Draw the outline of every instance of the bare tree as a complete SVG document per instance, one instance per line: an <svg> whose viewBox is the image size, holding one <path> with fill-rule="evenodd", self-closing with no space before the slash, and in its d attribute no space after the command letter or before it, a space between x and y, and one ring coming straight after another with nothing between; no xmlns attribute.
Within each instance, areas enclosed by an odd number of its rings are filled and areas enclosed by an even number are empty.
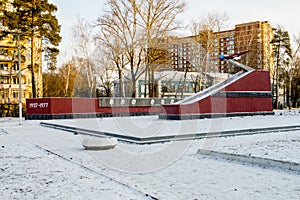
<svg viewBox="0 0 300 200"><path fill-rule="evenodd" d="M113 58L111 54L112 52L104 45L99 45L93 54L95 55L94 57L95 64L97 67L97 77L96 75L97 83L97 97L110 97L113 95L112 90L113 86L113 81L115 81L117 77L122 77L122 68L118 65L116 65L120 67L116 69L115 64L116 64L116 60L111 58ZM116 73L117 71L117 75L116 77Z"/></svg>
<svg viewBox="0 0 300 200"><path fill-rule="evenodd" d="M122 49L122 54L124 54L128 63L131 75L132 87L132 96L136 96L135 87L136 89L136 81L138 77L142 74L142 58L143 46L141 40L140 34L141 30L139 25L137 23L138 14L136 10L136 1L120 0L108 0L107 5L107 10L105 11L105 15L98 19L98 26L104 30L115 39L116 42L120 42L120 49Z"/></svg>
<svg viewBox="0 0 300 200"><path fill-rule="evenodd" d="M179 0L108 0L107 9L104 16L103 16L98 19L98 26L112 37L114 38L114 42L120 42L118 48L122 50L122 54L125 55L128 63L128 68L130 72L130 79L132 87L132 96L136 97L136 86L138 78L147 70L147 63L150 63L147 57L148 55L148 49L153 48L154 40L167 34L168 31L174 30L175 26L174 27L175 18L183 9L186 5ZM152 78L154 75L152 72Z"/></svg>
<svg viewBox="0 0 300 200"><path fill-rule="evenodd" d="M286 97L286 101L288 105L288 106L291 110L292 105L294 105L295 106L297 99L293 98L294 94L293 96L293 83L299 73L300 69L300 58L299 54L300 48L300 38L298 37L299 38L295 38L296 49L294 51L292 48L292 53L290 58L290 62L287 63L287 65L283 66L284 71L286 80L285 79L285 83L287 90ZM294 89L295 90L295 86Z"/></svg>
<svg viewBox="0 0 300 200"><path fill-rule="evenodd" d="M107 62L111 62L109 69L110 70L117 71L118 77L119 91L119 95L120 97L124 96L123 87L124 71L126 70L125 68L128 63L125 55L126 55L125 49L122 46L120 39L121 38L114 34L111 34L111 31L109 27L105 26L101 26L101 28L99 32L96 36L95 38L97 45L101 50L101 54L105 56L106 57L100 56L101 60L99 60L100 65L103 65L105 69L107 65L108 66ZM106 74L105 72L102 73Z"/></svg>
<svg viewBox="0 0 300 200"><path fill-rule="evenodd" d="M94 64L92 58L91 53L94 49L93 44L93 31L94 31L92 26L91 23L83 19L78 19L77 24L73 27L73 31L75 40L75 46L74 50L76 55L76 64L79 70L83 77L81 77L87 81L88 92L88 96L91 97L95 96L95 92L96 80L95 75L97 72Z"/></svg>
<svg viewBox="0 0 300 200"><path fill-rule="evenodd" d="M298 54L295 59L294 57L294 77L292 82L291 83L291 98L293 107L299 107L300 105L300 57Z"/></svg>
<svg viewBox="0 0 300 200"><path fill-rule="evenodd" d="M98 93L97 96L107 97L111 97L113 95L112 91L113 85L112 79L113 75L113 70L109 69L109 66L106 67L108 68L105 68L99 77L99 86L97 88Z"/></svg>
<svg viewBox="0 0 300 200"><path fill-rule="evenodd" d="M139 6L137 10L141 18L140 24L141 24L146 33L144 36L147 43L147 51L146 70L149 74L149 96L154 97L155 86L154 75L155 67L158 60L162 61L160 54L164 57L164 50L161 40L163 38L172 31L177 30L181 27L179 23L176 19L177 16L185 10L186 4L184 1L176 0L145 0L141 2L141 6Z"/></svg>
<svg viewBox="0 0 300 200"><path fill-rule="evenodd" d="M218 69L211 69L210 67L214 64L211 58L219 55L217 46L220 38L220 34L215 34L215 32L219 32L223 29L227 22L228 18L225 14L221 15L217 13L211 13L203 17L198 21L194 21L192 24L192 34L194 35L191 39L192 44L191 55L191 61L192 65L196 68L200 75L198 79L200 88L203 89L206 87L206 83L207 77L204 75L206 74L213 71L213 70L218 71ZM205 76L203 79L203 75ZM202 84L204 81L204 85Z"/></svg>
<svg viewBox="0 0 300 200"><path fill-rule="evenodd" d="M61 83L64 87L63 97L72 97L74 94L74 87L78 71L78 69L76 68L74 59L71 59L71 60L58 69L60 75L62 79L62 83Z"/></svg>

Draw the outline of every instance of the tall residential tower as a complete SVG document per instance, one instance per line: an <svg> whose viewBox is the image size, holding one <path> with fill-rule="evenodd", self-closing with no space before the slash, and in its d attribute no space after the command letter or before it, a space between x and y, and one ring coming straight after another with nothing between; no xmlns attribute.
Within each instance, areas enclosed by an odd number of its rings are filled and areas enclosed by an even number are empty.
<svg viewBox="0 0 300 200"><path fill-rule="evenodd" d="M241 63L249 66L255 69L269 70L272 71L273 63L273 50L271 42L274 36L273 29L267 21L262 22L258 21L256 22L244 23L235 25L235 29L216 32L209 30L204 30L197 35L182 38L174 37L170 37L168 40L168 47L170 54L171 65L174 70L183 71L210 72L215 71L228 73L235 71L228 66L226 61L212 59L220 56L221 54L228 55L248 50L252 50L242 57L240 61Z"/></svg>

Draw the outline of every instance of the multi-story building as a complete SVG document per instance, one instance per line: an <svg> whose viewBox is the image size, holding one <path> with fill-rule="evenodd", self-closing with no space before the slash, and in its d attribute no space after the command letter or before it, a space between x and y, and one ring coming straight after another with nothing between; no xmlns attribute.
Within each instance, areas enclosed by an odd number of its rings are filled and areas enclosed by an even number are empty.
<svg viewBox="0 0 300 200"><path fill-rule="evenodd" d="M272 70L274 60L273 59L273 47L271 43L273 39L274 35L273 29L270 24L266 21L262 22L258 21L259 22L253 22L241 24L236 25L234 30L235 44L234 43L235 48L235 52L238 52L248 50L252 51L242 57L240 62L253 68L257 69L268 70Z"/></svg>
<svg viewBox="0 0 300 200"><path fill-rule="evenodd" d="M182 76L175 76L171 78L167 76L153 81L168 88L172 95L177 94L179 89L186 88L185 85L193 89L193 93L201 90L217 82L222 80L231 73L235 73L238 69L231 65L225 60L215 59L220 57L221 54L228 55L248 50L252 50L240 58L239 62L252 68L272 71L273 63L273 50L271 42L274 36L273 29L267 21L258 21L254 22L237 24L234 29L216 32L209 30L204 30L197 35L185 37L179 37L173 36L161 38L156 43L156 48L168 53L164 53L163 57L167 55L168 62L164 62L164 67L161 62L154 63L158 67L154 68L158 71L165 69L171 69L180 72ZM148 83L141 79L138 86L145 88ZM193 71L193 78L186 74ZM142 94L145 98L148 95ZM159 94L161 89L157 89ZM187 91L185 96L189 95ZM197 77L194 73L198 73Z"/></svg>
<svg viewBox="0 0 300 200"><path fill-rule="evenodd" d="M0 116L16 116L18 111L19 95L19 80L18 75L19 71L18 64L18 43L16 37L14 37L14 34L10 34L0 40ZM32 83L31 60L31 41L29 37L21 37L20 44L20 53L21 61L20 59L21 67L20 69L21 73L21 82L22 100L23 106L25 103L25 98L32 98ZM35 79L35 83L37 91L38 96L42 96L42 73L41 69L42 61L41 51L33 51L36 52L34 56L35 65L34 69ZM36 37L35 42L35 49L41 49L41 39Z"/></svg>
<svg viewBox="0 0 300 200"><path fill-rule="evenodd" d="M235 29L218 32L214 32L210 30L203 31L198 35L181 38L176 37L172 37L168 40L171 64L172 68L179 71L191 71L204 72L208 73L217 71L223 73L229 73L235 71L223 60L218 60L212 59L220 56L221 54L228 55L247 50L252 50L242 57L240 61L241 63L256 69L268 70L272 71L273 61L273 51L271 42L274 36L273 29L267 21L262 22L258 21L256 22L244 23L235 25Z"/></svg>

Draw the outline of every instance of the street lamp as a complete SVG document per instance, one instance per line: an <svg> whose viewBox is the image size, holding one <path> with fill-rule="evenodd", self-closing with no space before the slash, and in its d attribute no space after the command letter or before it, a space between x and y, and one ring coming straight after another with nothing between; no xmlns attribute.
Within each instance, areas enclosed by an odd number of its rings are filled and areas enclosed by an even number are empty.
<svg viewBox="0 0 300 200"><path fill-rule="evenodd" d="M31 28L31 29L19 34L17 34L18 48L18 71L19 87L19 125L22 125L22 86L21 79L22 81L21 74L21 56L20 49L21 51L20 41L20 37L28 32L33 30L37 28L35 27Z"/></svg>
<svg viewBox="0 0 300 200"><path fill-rule="evenodd" d="M19 125L22 125L22 93L21 76L21 63L20 46L20 36L23 34L19 34L17 35L18 45L18 70L19 86Z"/></svg>

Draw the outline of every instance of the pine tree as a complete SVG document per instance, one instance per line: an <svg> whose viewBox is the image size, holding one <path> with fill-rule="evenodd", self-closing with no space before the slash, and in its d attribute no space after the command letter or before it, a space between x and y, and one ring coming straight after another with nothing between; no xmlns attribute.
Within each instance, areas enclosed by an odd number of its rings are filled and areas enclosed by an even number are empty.
<svg viewBox="0 0 300 200"><path fill-rule="evenodd" d="M283 65L287 65L291 57L291 50L290 39L288 31L283 30L280 26L275 30L274 34L274 38L271 42L273 45L275 60L275 75L273 78L273 86L276 82L275 92L274 90L276 96L275 103L275 108L278 109L279 99L279 84L281 71L280 69Z"/></svg>
<svg viewBox="0 0 300 200"><path fill-rule="evenodd" d="M55 15L57 8L54 4L48 2L48 0L12 0L10 9L4 9L3 11L4 15L0 16L5 23L5 25L11 32L20 33L28 33L28 35L31 39L31 65L30 67L32 75L32 94L33 98L37 98L36 92L35 77L34 72L38 66L34 62L34 47L35 37L41 37L43 41L43 48L46 58L49 63L49 68L53 68L56 64L56 58L58 54L58 49L56 48L59 44L61 40L60 34L60 26L57 19Z"/></svg>

